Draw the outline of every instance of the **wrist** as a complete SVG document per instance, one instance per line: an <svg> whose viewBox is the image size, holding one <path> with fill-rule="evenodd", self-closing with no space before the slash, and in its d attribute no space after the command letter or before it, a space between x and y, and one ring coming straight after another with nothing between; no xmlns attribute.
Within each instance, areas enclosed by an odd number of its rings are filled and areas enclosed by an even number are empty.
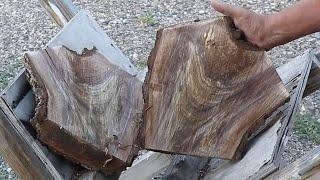
<svg viewBox="0 0 320 180"><path fill-rule="evenodd" d="M272 39L274 39L273 36L275 35L274 30L274 19L273 15L263 15L262 18L261 30L260 30L257 41L257 45L261 48L265 49L269 49L272 48Z"/></svg>
<svg viewBox="0 0 320 180"><path fill-rule="evenodd" d="M260 45L262 45L259 47L266 49L270 49L276 46L284 44L288 42L293 39L290 35L292 35L290 27L286 23L286 19L278 13L276 13L272 15L266 15L265 17L264 24L260 39L261 39Z"/></svg>

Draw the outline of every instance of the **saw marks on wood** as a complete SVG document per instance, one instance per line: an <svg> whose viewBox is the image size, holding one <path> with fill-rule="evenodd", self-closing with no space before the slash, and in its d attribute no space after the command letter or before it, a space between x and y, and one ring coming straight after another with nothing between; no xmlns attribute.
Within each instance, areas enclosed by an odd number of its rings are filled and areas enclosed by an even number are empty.
<svg viewBox="0 0 320 180"><path fill-rule="evenodd" d="M57 152L78 163L95 170L101 170L106 173L111 173L115 170L121 169L130 164L137 150L136 143L143 103L142 97L141 82L135 77L112 63L95 49L91 50L86 50L80 55L75 52L70 50L65 47L60 46L58 47L50 48L26 55L25 62L30 81L37 97L37 105L36 114L32 121L35 128L37 129L39 138Z"/></svg>
<svg viewBox="0 0 320 180"><path fill-rule="evenodd" d="M148 60L149 71L144 84L144 97L145 101L144 116L145 120L143 134L145 141L145 148L162 152L215 157L230 159L236 159L240 158L246 143L248 134L254 132L263 122L265 117L282 104L287 99L289 95L270 61L266 59L264 52L245 49L233 40L231 36L229 21L225 18L217 18L212 20L175 26L163 29L158 32L155 46Z"/></svg>

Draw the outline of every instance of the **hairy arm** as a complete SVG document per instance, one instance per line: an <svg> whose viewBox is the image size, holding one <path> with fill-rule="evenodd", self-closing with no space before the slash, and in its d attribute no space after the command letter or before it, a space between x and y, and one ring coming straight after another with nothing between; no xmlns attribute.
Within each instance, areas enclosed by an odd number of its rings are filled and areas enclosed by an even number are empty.
<svg viewBox="0 0 320 180"><path fill-rule="evenodd" d="M298 2L294 5L283 10L277 13L270 15L263 15L257 14L253 12L240 7L233 6L223 3L218 0L211 0L212 6L218 11L230 17L234 20L236 27L243 31L246 36L248 41L262 48L267 49L273 48L273 47L284 44L301 37L316 32L320 31L320 0L302 0Z"/></svg>

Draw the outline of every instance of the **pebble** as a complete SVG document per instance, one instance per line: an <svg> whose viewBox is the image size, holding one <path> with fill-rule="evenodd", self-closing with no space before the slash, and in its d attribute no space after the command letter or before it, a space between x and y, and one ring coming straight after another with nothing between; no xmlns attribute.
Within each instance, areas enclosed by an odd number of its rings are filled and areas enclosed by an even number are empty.
<svg viewBox="0 0 320 180"><path fill-rule="evenodd" d="M131 56L135 59L139 58L138 57L138 54L135 53Z"/></svg>
<svg viewBox="0 0 320 180"><path fill-rule="evenodd" d="M199 9L199 14L204 14L205 12L206 11L200 10Z"/></svg>

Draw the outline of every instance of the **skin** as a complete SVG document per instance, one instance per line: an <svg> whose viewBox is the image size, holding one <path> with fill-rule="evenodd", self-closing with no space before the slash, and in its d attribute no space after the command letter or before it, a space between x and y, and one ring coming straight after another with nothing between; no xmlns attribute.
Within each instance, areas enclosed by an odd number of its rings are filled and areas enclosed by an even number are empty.
<svg viewBox="0 0 320 180"><path fill-rule="evenodd" d="M258 14L254 12L241 7L234 6L223 3L218 0L211 0L211 3L214 9L223 14L232 18L236 27L242 31L245 35L248 41L256 45L261 48L265 49L269 49L289 42L309 34L315 33L320 31L320 0L301 0L294 5L283 10L277 13L270 15L264 15Z"/></svg>

